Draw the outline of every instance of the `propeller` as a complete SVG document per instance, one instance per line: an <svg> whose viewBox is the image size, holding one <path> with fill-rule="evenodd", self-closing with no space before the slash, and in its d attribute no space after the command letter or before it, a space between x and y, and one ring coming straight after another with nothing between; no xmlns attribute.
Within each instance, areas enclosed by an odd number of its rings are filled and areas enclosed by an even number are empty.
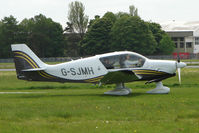
<svg viewBox="0 0 199 133"><path fill-rule="evenodd" d="M179 68L177 68L178 74L179 83L181 86L181 69ZM177 63L180 63L180 57L178 53L177 58Z"/></svg>
<svg viewBox="0 0 199 133"><path fill-rule="evenodd" d="M181 84L181 70L182 69L178 68L177 67L178 73L179 84Z"/></svg>
<svg viewBox="0 0 199 133"><path fill-rule="evenodd" d="M177 59L176 66L177 68L179 81L179 84L181 84L181 68L185 67L186 65L186 63L182 62L180 62L180 56L178 54Z"/></svg>

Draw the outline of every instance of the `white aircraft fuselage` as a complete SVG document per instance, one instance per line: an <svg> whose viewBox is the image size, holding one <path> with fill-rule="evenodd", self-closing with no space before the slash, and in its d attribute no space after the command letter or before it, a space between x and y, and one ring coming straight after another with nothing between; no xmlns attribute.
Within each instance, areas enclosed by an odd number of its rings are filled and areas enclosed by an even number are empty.
<svg viewBox="0 0 199 133"><path fill-rule="evenodd" d="M148 83L155 82L159 82L165 79L176 75L176 70L186 66L186 64L182 62L163 60L152 60L134 52L125 51L108 53L71 61L54 65L50 65L46 64L39 59L25 44L12 44L12 50L14 54L14 58L17 74L17 78L30 81L39 81L62 82L90 83L111 84L116 84L137 81L141 81L145 80Z"/></svg>

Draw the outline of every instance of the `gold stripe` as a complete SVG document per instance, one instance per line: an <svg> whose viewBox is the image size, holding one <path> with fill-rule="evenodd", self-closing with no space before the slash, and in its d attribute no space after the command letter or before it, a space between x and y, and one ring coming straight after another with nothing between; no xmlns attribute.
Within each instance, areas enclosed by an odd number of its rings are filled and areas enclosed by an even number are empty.
<svg viewBox="0 0 199 133"><path fill-rule="evenodd" d="M95 82L100 80L102 79L95 79L93 80L87 80L85 81L91 82Z"/></svg>
<svg viewBox="0 0 199 133"><path fill-rule="evenodd" d="M44 75L40 72L38 72L41 76L45 78L50 79L50 78Z"/></svg>
<svg viewBox="0 0 199 133"><path fill-rule="evenodd" d="M33 60L28 56L25 54L21 52L14 52L20 54L24 56L30 60L33 64L34 66L35 64L36 68L39 68L37 64L36 64L34 60Z"/></svg>
<svg viewBox="0 0 199 133"><path fill-rule="evenodd" d="M84 80L87 82L98 82L100 79L96 80L90 81L88 80Z"/></svg>
<svg viewBox="0 0 199 133"><path fill-rule="evenodd" d="M22 56L14 56L17 57L21 58L25 60L34 68L36 67L32 64L32 60L31 63L29 60ZM41 73L42 72L38 72L41 76L45 78L50 79L50 75L48 75L43 72ZM20 53L18 54L22 54L24 53ZM26 57L28 58L27 55ZM30 59L30 58L29 57L29 59ZM37 66L37 65L36 64L36 66ZM52 76L51 75L51 77L52 77Z"/></svg>
<svg viewBox="0 0 199 133"><path fill-rule="evenodd" d="M33 64L34 66L35 64L36 68L39 68L37 64L36 64L34 60L33 60L28 56L25 54L21 52L14 52L22 55L23 55L30 60Z"/></svg>
<svg viewBox="0 0 199 133"><path fill-rule="evenodd" d="M143 72L145 71L141 72L142 71L138 72L134 72L137 73L151 73L162 74L166 74L164 73L152 72Z"/></svg>
<svg viewBox="0 0 199 133"><path fill-rule="evenodd" d="M101 78L95 78L97 79L85 80L88 81L94 81L101 80Z"/></svg>
<svg viewBox="0 0 199 133"><path fill-rule="evenodd" d="M135 71L146 71L155 72L159 72L161 71L151 70L132 70Z"/></svg>
<svg viewBox="0 0 199 133"><path fill-rule="evenodd" d="M135 73L138 74L142 74L155 75L163 75L165 73L149 73L139 72Z"/></svg>
<svg viewBox="0 0 199 133"><path fill-rule="evenodd" d="M87 82L97 82L101 80L104 76L100 76L100 77L90 79L84 80Z"/></svg>
<svg viewBox="0 0 199 133"><path fill-rule="evenodd" d="M41 71L42 74L50 78L56 78L52 76L43 71Z"/></svg>
<svg viewBox="0 0 199 133"><path fill-rule="evenodd" d="M96 81L94 80L99 80L103 78L105 76L101 76L99 77L90 79L84 80L87 81L94 81L92 80Z"/></svg>
<svg viewBox="0 0 199 133"><path fill-rule="evenodd" d="M29 59L28 61L25 57L21 56L14 56L20 58L21 58L25 60L34 68L36 67L30 62L29 63Z"/></svg>
<svg viewBox="0 0 199 133"><path fill-rule="evenodd" d="M85 80L85 82L89 82L89 83L101 81L100 80L99 78L98 80L88 81Z"/></svg>
<svg viewBox="0 0 199 133"><path fill-rule="evenodd" d="M131 70L136 73L139 72L154 73L164 74L166 72L161 72L153 70Z"/></svg>

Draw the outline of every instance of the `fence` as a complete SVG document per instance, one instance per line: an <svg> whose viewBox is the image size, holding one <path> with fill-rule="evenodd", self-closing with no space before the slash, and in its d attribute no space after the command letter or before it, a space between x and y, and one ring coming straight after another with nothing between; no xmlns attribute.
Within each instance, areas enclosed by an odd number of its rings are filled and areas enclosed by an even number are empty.
<svg viewBox="0 0 199 133"><path fill-rule="evenodd" d="M65 62L78 59L82 57L51 57L49 58L41 58L42 61L47 62ZM172 55L153 55L151 56L146 56L147 58L151 59L155 59L170 60L175 60L174 56ZM13 63L13 59L11 58L9 59L0 59L0 63ZM188 58L186 59L199 59L199 54L190 54Z"/></svg>
<svg viewBox="0 0 199 133"><path fill-rule="evenodd" d="M176 60L176 56L172 55L154 55L152 56L146 56L147 58L152 59L156 59L169 60ZM188 54L190 55L183 58L181 55L181 59L199 59L199 54Z"/></svg>

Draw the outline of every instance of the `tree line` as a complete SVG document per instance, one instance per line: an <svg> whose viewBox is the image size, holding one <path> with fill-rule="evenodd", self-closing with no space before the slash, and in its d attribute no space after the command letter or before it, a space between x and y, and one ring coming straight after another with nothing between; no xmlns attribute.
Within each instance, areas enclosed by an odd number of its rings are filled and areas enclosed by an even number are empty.
<svg viewBox="0 0 199 133"><path fill-rule="evenodd" d="M152 22L148 22L141 19L138 14L138 9L133 6L133 5L129 7L129 13L121 12L115 13L109 12L105 13L102 17L96 15L94 19L89 20L87 14L86 16L84 12L85 8L81 2L76 1L70 3L69 6L68 18L67 27L63 29L59 23L55 22L51 19L41 14L37 15L32 18L23 20L19 23L14 16L4 17L0 22L0 58L8 58L12 57L10 45L12 44L23 43L27 44L39 57L48 57L79 56L85 56L106 53L106 52L119 51L125 50L137 52L141 54L147 55L160 54L168 54L172 53L174 48L174 44L169 36L162 30L160 25L156 23Z"/></svg>
<svg viewBox="0 0 199 133"><path fill-rule="evenodd" d="M46 18L44 15L40 14L41 15L37 15L33 18L27 19L25 19L19 23L18 22L13 16L6 17L2 20L0 22L0 57L3 58L7 58L12 57L11 47L10 49L11 44L24 43L28 45L33 51L41 57L50 57L63 56L64 46L64 38L62 26L58 23L54 22L51 18Z"/></svg>

